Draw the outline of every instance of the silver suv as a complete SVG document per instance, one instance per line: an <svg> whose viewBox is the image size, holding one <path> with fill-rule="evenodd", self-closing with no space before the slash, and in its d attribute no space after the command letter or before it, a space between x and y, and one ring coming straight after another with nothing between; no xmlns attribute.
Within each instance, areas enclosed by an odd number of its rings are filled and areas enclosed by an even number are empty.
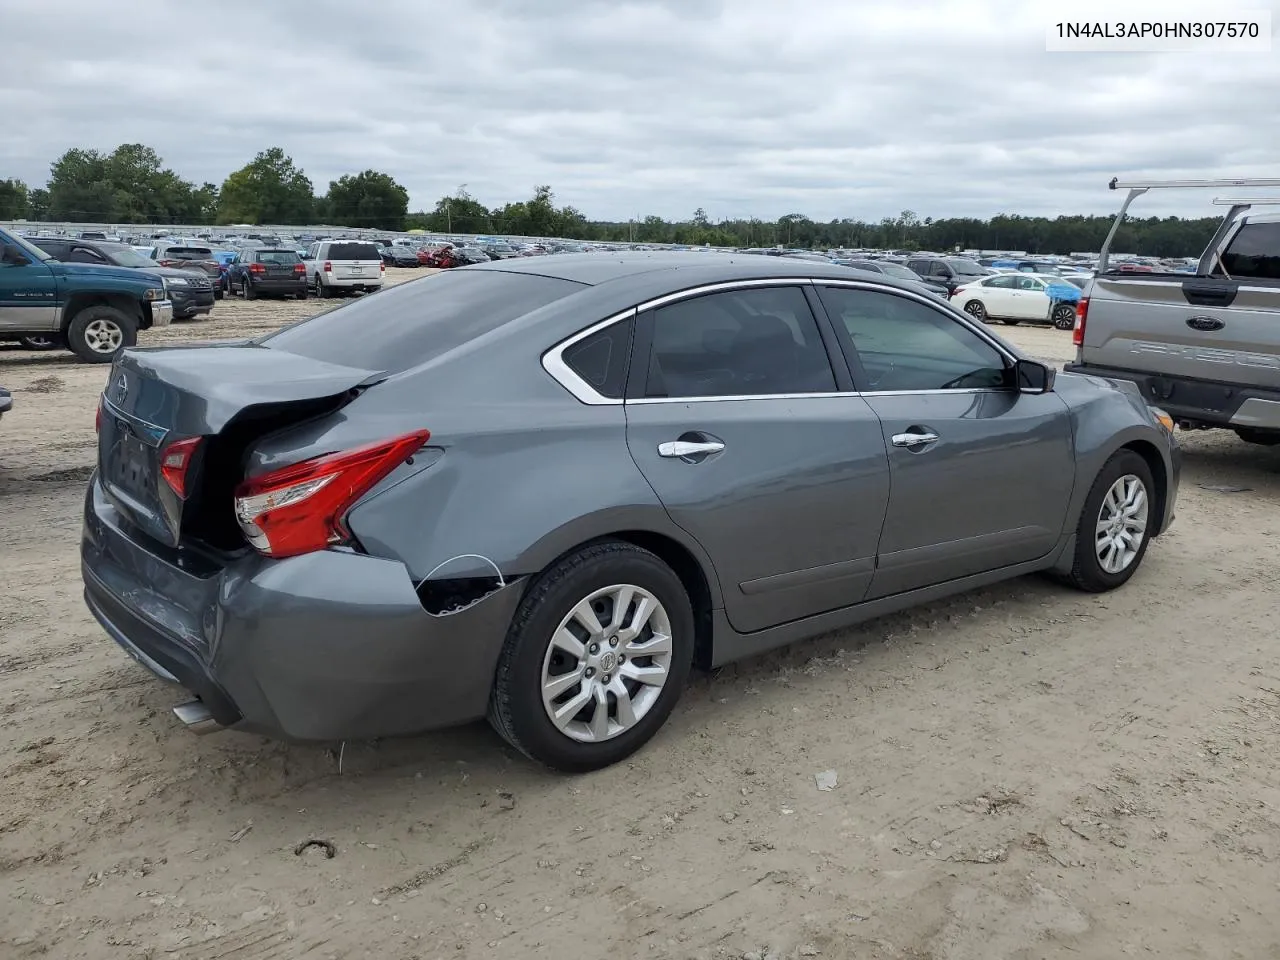
<svg viewBox="0 0 1280 960"><path fill-rule="evenodd" d="M319 297L330 297L342 292L372 292L382 289L385 267L377 246L373 242L349 240L321 241L311 244L304 259L307 266L308 277L314 294Z"/></svg>

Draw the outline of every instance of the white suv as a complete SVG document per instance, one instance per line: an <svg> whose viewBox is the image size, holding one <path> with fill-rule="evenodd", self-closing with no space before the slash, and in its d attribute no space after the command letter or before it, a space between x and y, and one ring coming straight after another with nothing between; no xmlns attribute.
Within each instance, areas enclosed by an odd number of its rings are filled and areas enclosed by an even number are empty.
<svg viewBox="0 0 1280 960"><path fill-rule="evenodd" d="M385 267L376 245L371 242L347 240L313 242L308 249L306 260L308 275L314 294L319 297L331 297L342 291L348 292L363 291L371 292L382 289Z"/></svg>

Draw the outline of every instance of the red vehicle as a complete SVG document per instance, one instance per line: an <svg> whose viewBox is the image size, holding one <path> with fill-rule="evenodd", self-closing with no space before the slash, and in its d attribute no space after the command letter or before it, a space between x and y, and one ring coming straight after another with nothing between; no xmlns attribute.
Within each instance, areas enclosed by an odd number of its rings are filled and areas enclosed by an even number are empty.
<svg viewBox="0 0 1280 960"><path fill-rule="evenodd" d="M460 264L454 253L454 249L452 245L445 244L437 247L423 247L417 251L418 260L422 266L437 268L451 268Z"/></svg>

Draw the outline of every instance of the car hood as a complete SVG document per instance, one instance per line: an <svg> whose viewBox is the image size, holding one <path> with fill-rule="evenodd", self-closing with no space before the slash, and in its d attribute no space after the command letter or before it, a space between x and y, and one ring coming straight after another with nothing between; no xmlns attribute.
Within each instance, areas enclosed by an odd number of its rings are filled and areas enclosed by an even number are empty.
<svg viewBox="0 0 1280 960"><path fill-rule="evenodd" d="M165 268L131 268L90 264L49 262L49 266L57 273L67 275L91 276L135 282L148 277L159 280L159 273Z"/></svg>

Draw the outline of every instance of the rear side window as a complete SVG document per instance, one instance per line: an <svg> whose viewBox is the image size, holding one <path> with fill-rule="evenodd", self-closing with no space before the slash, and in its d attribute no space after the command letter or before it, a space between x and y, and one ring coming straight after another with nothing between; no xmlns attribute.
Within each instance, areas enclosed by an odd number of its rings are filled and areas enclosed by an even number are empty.
<svg viewBox="0 0 1280 960"><path fill-rule="evenodd" d="M818 329L803 292L795 286L720 292L682 301L654 311L651 354L648 363L645 395L649 397L694 397L749 396L830 392L836 389L833 371Z"/></svg>
<svg viewBox="0 0 1280 960"><path fill-rule="evenodd" d="M570 346L562 354L562 359L569 368L602 396L620 400L624 394L631 341L632 321L628 319L613 324Z"/></svg>
<svg viewBox="0 0 1280 960"><path fill-rule="evenodd" d="M329 245L326 258L330 260L349 261L381 261L381 256L377 247L370 243L333 243Z"/></svg>
<svg viewBox="0 0 1280 960"><path fill-rule="evenodd" d="M417 366L497 329L526 314L585 288L571 281L532 275L485 271L450 271L393 287L283 329L258 341L262 344L326 362L376 371L398 372Z"/></svg>
<svg viewBox="0 0 1280 960"><path fill-rule="evenodd" d="M1280 223L1245 223L1221 257L1222 265L1230 276L1239 278L1280 279Z"/></svg>

